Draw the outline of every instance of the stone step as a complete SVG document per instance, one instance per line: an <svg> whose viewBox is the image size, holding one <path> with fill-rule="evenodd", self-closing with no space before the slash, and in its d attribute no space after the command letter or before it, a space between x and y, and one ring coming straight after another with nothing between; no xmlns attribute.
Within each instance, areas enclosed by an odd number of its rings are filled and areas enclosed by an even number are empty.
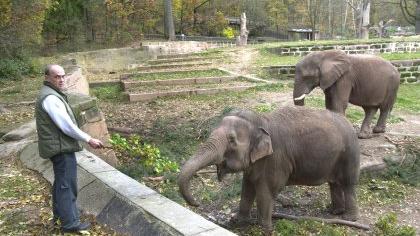
<svg viewBox="0 0 420 236"><path fill-rule="evenodd" d="M190 57L198 55L194 53L185 53L183 54L175 54L159 55L158 54L157 59L161 59L178 58L185 58Z"/></svg>
<svg viewBox="0 0 420 236"><path fill-rule="evenodd" d="M208 66L212 64L212 62L200 62L196 63L184 63L170 64L156 65L152 65L136 66L131 69L133 69L137 71L148 71L165 69L177 68L175 69L184 68L192 68L197 67Z"/></svg>
<svg viewBox="0 0 420 236"><path fill-rule="evenodd" d="M123 89L126 90L140 86L166 85L189 85L196 84L217 83L221 83L233 80L237 78L236 76L220 76L216 77L206 77L190 78L178 79L158 80L136 81L131 81L123 80L122 83Z"/></svg>
<svg viewBox="0 0 420 236"><path fill-rule="evenodd" d="M149 60L148 63L152 65L162 64L169 63L179 62L198 61L204 61L215 60L223 58L224 57L218 56L214 57L193 57L181 58L177 58L163 59Z"/></svg>
<svg viewBox="0 0 420 236"><path fill-rule="evenodd" d="M218 82L216 81L208 83L188 84L176 84L178 85L171 84L167 85L157 84L146 84L134 86L125 90L126 92L133 93L146 93L155 92L176 91L181 90L204 89L208 89L222 87L228 87L241 86L254 85L258 83L253 82L240 78L235 79L231 79Z"/></svg>
<svg viewBox="0 0 420 236"><path fill-rule="evenodd" d="M90 81L89 84L89 88L93 88L106 86L121 85L121 80L117 79L112 79L114 80L106 80Z"/></svg>
<svg viewBox="0 0 420 236"><path fill-rule="evenodd" d="M128 99L130 102L143 101L150 101L156 99L156 98L172 96L183 95L207 95L214 94L231 91L243 91L247 89L255 87L257 85L245 85L245 86L223 87L218 88L200 89L189 89L174 91L167 91L143 93L128 93Z"/></svg>
<svg viewBox="0 0 420 236"><path fill-rule="evenodd" d="M220 70L215 68L203 67L198 66L194 68L176 68L164 69L152 71L144 71L128 73L121 74L120 77L121 80L126 80L135 77L140 77L149 75L154 74L164 74L170 72L176 73L179 72L194 72L199 71L216 70Z"/></svg>

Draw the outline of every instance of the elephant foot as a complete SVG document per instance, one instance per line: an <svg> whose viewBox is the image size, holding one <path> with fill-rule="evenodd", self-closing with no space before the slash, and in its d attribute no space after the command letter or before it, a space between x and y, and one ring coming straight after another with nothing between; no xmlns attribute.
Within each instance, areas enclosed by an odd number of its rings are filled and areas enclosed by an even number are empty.
<svg viewBox="0 0 420 236"><path fill-rule="evenodd" d="M329 212L334 215L340 215L344 213L345 211L345 209L343 208L332 208L328 210L330 211Z"/></svg>
<svg viewBox="0 0 420 236"><path fill-rule="evenodd" d="M276 236L277 234L272 230L265 230L264 228L264 235L267 236Z"/></svg>
<svg viewBox="0 0 420 236"><path fill-rule="evenodd" d="M251 223L251 221L249 217L242 216L238 214L236 214L232 216L229 222L232 225L240 227L243 226L247 225Z"/></svg>
<svg viewBox="0 0 420 236"><path fill-rule="evenodd" d="M358 135L358 138L361 139L368 139L373 137L372 133L364 131L360 131Z"/></svg>
<svg viewBox="0 0 420 236"><path fill-rule="evenodd" d="M357 221L359 217L359 213L358 210L352 210L354 211L349 211L342 215L342 217L344 220L353 221Z"/></svg>
<svg viewBox="0 0 420 236"><path fill-rule="evenodd" d="M383 126L375 126L373 130L373 133L385 133L385 127Z"/></svg>

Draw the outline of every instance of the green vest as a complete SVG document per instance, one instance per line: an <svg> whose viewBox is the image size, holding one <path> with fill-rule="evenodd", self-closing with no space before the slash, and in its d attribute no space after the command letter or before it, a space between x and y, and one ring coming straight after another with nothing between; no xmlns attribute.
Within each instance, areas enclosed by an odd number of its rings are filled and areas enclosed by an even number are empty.
<svg viewBox="0 0 420 236"><path fill-rule="evenodd" d="M53 95L59 98L65 105L67 112L74 124L78 125L72 111L68 103L66 95L55 89L50 83L45 81L44 85L41 89L36 102L35 109L36 126L37 130L38 138L38 145L39 153L41 157L47 159L61 153L70 153L80 151L83 149L77 140L63 133L53 121L45 110L43 109L42 104L43 100L49 95Z"/></svg>

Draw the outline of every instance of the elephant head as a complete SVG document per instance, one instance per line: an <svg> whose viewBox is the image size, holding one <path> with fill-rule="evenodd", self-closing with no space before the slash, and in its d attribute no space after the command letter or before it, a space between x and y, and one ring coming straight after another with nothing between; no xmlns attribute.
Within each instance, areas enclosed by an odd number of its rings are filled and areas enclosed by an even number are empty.
<svg viewBox="0 0 420 236"><path fill-rule="evenodd" d="M320 87L325 91L350 70L350 64L348 56L344 52L337 50L326 50L328 51L314 52L305 57L296 65L296 69L294 86L293 97L295 105L304 105L304 97L308 94L316 87Z"/></svg>
<svg viewBox="0 0 420 236"><path fill-rule="evenodd" d="M195 206L200 205L193 197L189 188L189 184L192 177L199 170L207 166L215 164L218 170L218 177L220 181L225 174L242 171L247 169L253 163L262 158L273 153L270 135L266 130L266 120L252 112L248 111L237 111L225 116L217 128L214 129L207 141L200 146L198 150L183 166L178 179L178 183L181 194L188 204Z"/></svg>

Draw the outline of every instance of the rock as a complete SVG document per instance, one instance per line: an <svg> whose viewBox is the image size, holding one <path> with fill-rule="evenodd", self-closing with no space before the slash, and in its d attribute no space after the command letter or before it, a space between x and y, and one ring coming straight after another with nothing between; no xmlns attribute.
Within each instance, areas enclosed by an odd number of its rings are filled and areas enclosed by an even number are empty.
<svg viewBox="0 0 420 236"><path fill-rule="evenodd" d="M1 140L5 141L5 142L21 140L27 138L36 133L36 125L35 120L30 121L30 122L23 125L16 129L9 132L3 136L2 136Z"/></svg>
<svg viewBox="0 0 420 236"><path fill-rule="evenodd" d="M68 94L69 103L73 110L79 126L81 130L87 133L93 137L99 139L103 142L105 146L109 147L109 138L110 138L104 116L103 115L98 106L96 98L81 94ZM95 154L109 164L114 167L118 166L118 161L112 149L92 149L88 144L82 144L86 149Z"/></svg>
<svg viewBox="0 0 420 236"><path fill-rule="evenodd" d="M66 68L65 68L67 75L65 90L66 93L77 93L85 95L89 95L89 85L86 78L83 74L81 68L77 66L70 66Z"/></svg>

